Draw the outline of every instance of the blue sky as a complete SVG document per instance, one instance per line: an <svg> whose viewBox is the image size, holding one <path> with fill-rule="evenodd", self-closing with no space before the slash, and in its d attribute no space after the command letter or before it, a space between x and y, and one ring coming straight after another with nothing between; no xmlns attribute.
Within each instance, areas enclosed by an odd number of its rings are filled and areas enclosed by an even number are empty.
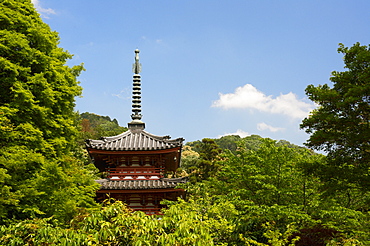
<svg viewBox="0 0 370 246"><path fill-rule="evenodd" d="M79 78L83 91L83 97L76 100L76 109L80 112L90 112L116 118L123 127L131 120L132 64L134 60L134 50L139 48L142 67L142 112L147 132L158 135L169 135L173 138L184 137L188 142L205 138L216 138L226 134L239 133L242 137L253 134L278 140L286 140L301 146L309 137L299 127L300 122L316 106L305 97L305 88L310 84L318 85L328 83L331 72L343 70L342 55L337 53L338 42L350 47L357 42L366 45L370 44L370 1L366 0L301 0L258 0L203 0L131 1L111 0L107 1L91 0L32 0L44 21L60 35L60 46L75 55L68 65L84 63L86 70Z"/></svg>

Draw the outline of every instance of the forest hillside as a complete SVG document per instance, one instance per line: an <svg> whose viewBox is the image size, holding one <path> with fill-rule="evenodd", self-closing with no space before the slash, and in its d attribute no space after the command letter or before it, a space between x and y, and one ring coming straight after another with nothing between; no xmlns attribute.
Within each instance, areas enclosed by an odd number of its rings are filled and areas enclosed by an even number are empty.
<svg viewBox="0 0 370 246"><path fill-rule="evenodd" d="M101 137L118 135L126 131L127 131L127 127L123 127L119 125L116 119L111 120L110 116L101 116L93 113L86 112L79 114L77 114L77 118L78 126L80 130L80 136L79 136L82 147L84 142L87 139L100 139Z"/></svg>

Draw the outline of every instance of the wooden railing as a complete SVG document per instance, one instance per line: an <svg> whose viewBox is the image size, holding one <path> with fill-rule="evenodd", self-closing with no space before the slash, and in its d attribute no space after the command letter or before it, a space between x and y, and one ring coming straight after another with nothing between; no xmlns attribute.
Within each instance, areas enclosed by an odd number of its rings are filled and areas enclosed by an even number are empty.
<svg viewBox="0 0 370 246"><path fill-rule="evenodd" d="M109 168L106 170L108 173L108 178L115 180L128 180L133 179L148 180L152 178L154 176L160 178L164 177L163 176L164 168L146 167L126 167L122 168Z"/></svg>

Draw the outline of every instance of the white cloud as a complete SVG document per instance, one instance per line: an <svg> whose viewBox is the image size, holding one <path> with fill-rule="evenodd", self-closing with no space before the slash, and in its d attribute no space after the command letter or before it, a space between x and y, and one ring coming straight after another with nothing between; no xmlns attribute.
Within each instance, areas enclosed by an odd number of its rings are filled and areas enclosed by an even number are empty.
<svg viewBox="0 0 370 246"><path fill-rule="evenodd" d="M48 15L55 14L57 13L53 10L54 9L48 8L46 9L41 7L40 1L38 0L31 0L31 1L34 5L34 6L38 12L43 16L41 17L48 18L49 18Z"/></svg>
<svg viewBox="0 0 370 246"><path fill-rule="evenodd" d="M240 129L239 129L234 133L226 133L222 135L218 136L218 138L219 138L223 136L234 135L238 135L242 138L252 135L250 134L249 133L244 131Z"/></svg>
<svg viewBox="0 0 370 246"><path fill-rule="evenodd" d="M282 131L286 129L283 128L275 127L265 124L267 123L261 122L263 123L258 123L257 125L257 129L261 131L268 130L272 132Z"/></svg>
<svg viewBox="0 0 370 246"><path fill-rule="evenodd" d="M154 45L154 44L157 45L164 45L166 44L164 40L160 38L156 38L144 36L141 36L140 39L140 41L143 41L149 44Z"/></svg>
<svg viewBox="0 0 370 246"><path fill-rule="evenodd" d="M127 88L122 90L117 94L112 94L112 96L117 97L121 99L126 99L124 100L130 99L130 90Z"/></svg>
<svg viewBox="0 0 370 246"><path fill-rule="evenodd" d="M213 102L212 107L219 107L225 109L239 108L242 109L254 109L263 112L286 115L293 118L297 118L301 119L307 116L312 109L314 109L314 104L310 104L298 99L296 95L291 92L287 94L282 94L275 98L266 95L262 92L257 90L252 84L247 84L242 87L237 87L234 93L229 93L225 94L219 93L219 99Z"/></svg>

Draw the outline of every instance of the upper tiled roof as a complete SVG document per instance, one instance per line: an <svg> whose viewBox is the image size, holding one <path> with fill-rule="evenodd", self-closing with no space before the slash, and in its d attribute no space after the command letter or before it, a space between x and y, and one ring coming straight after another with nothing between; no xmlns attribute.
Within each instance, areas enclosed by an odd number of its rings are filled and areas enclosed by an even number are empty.
<svg viewBox="0 0 370 246"><path fill-rule="evenodd" d="M133 131L130 129L123 133L116 136L108 137L104 137L99 140L86 140L86 147L101 150L158 150L169 149L182 146L183 138L179 138L170 140L170 136L159 136L153 135L143 130L139 130Z"/></svg>
<svg viewBox="0 0 370 246"><path fill-rule="evenodd" d="M172 188L176 187L179 183L184 183L186 182L186 178L175 178L169 179L163 178L165 179L149 180L125 180L117 181L106 179L99 180L95 181L97 182L101 185L100 189L105 190L111 190L115 189L122 190L126 190L149 189L159 189Z"/></svg>

